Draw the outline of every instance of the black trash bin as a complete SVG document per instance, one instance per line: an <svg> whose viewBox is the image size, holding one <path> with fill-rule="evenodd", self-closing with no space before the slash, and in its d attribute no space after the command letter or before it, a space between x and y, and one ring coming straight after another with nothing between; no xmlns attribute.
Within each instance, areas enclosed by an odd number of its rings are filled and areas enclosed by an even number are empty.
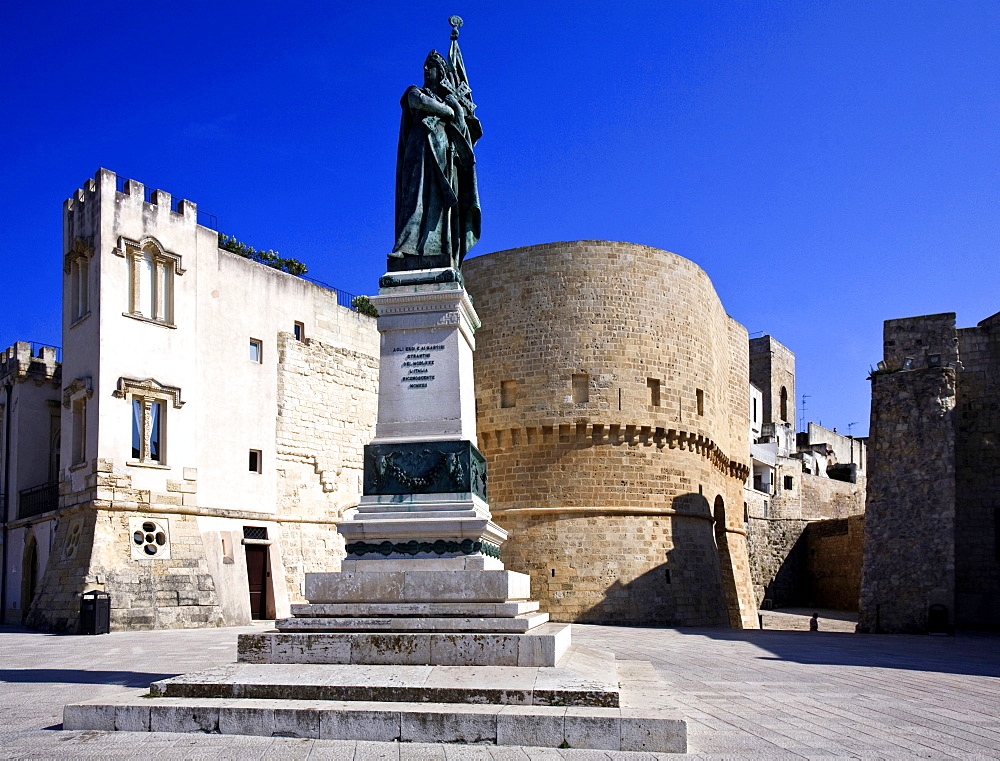
<svg viewBox="0 0 1000 761"><path fill-rule="evenodd" d="M946 635L950 633L949 616L948 608L940 603L929 606L927 630L929 634L940 635Z"/></svg>
<svg viewBox="0 0 1000 761"><path fill-rule="evenodd" d="M90 635L105 634L110 632L110 595L104 592L92 591L83 594L81 598L80 629L81 634Z"/></svg>

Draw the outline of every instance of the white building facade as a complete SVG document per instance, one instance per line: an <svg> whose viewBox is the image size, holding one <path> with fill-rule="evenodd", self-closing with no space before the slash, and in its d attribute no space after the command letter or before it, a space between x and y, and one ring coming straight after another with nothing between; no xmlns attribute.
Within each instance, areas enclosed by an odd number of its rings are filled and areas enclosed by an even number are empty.
<svg viewBox="0 0 1000 761"><path fill-rule="evenodd" d="M58 504L36 515L22 515L17 504L7 504L7 618L45 629L75 631L79 615L79 594L90 589L110 593L112 629L229 625L289 614L306 571L338 570L343 544L335 528L343 510L358 503L364 446L373 434L377 398L378 338L374 320L338 303L337 292L219 249L217 232L199 224L195 205L102 170L64 205L63 349L59 403ZM22 583L31 570L14 549L33 543L46 549L32 584ZM12 449L28 451L24 432Z"/></svg>

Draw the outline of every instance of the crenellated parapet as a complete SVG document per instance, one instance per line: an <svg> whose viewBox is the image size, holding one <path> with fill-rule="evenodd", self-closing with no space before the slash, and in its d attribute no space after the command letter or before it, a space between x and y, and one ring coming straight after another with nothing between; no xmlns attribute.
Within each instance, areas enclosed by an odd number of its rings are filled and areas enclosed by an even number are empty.
<svg viewBox="0 0 1000 761"><path fill-rule="evenodd" d="M502 449L535 444L551 445L568 444L591 446L636 446L693 452L705 458L723 475L737 479L741 484L749 475L750 468L744 463L730 458L714 440L695 431L629 423L607 423L579 422L574 424L558 423L480 431L479 435L484 450Z"/></svg>
<svg viewBox="0 0 1000 761"><path fill-rule="evenodd" d="M113 203L116 212L129 211L142 214L167 214L170 222L194 226L198 219L197 204L185 199L175 198L167 191L149 188L135 180L120 177L113 172L102 168L64 203L64 217L66 222L67 246L71 245L77 237L93 235L98 225L100 208L104 202Z"/></svg>
<svg viewBox="0 0 1000 761"><path fill-rule="evenodd" d="M35 352L33 343L19 341L0 354L0 382L11 380L18 382L34 381L38 385L49 383L58 386L61 382L61 363L58 359L58 348L49 346L40 346Z"/></svg>

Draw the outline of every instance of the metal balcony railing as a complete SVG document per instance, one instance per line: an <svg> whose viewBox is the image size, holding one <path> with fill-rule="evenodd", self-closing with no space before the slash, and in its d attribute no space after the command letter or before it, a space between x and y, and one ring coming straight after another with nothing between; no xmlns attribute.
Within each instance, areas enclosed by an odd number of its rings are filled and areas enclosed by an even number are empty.
<svg viewBox="0 0 1000 761"><path fill-rule="evenodd" d="M58 508L59 500L58 482L54 481L20 491L18 495L18 518L21 519L35 516Z"/></svg>

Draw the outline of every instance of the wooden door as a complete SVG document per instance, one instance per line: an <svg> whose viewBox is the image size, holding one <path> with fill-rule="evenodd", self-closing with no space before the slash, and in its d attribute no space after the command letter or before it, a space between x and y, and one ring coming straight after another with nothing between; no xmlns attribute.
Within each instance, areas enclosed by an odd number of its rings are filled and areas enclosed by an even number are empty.
<svg viewBox="0 0 1000 761"><path fill-rule="evenodd" d="M258 620L267 619L267 602L268 558L266 545L249 545L245 545L247 565L251 614L252 619Z"/></svg>

